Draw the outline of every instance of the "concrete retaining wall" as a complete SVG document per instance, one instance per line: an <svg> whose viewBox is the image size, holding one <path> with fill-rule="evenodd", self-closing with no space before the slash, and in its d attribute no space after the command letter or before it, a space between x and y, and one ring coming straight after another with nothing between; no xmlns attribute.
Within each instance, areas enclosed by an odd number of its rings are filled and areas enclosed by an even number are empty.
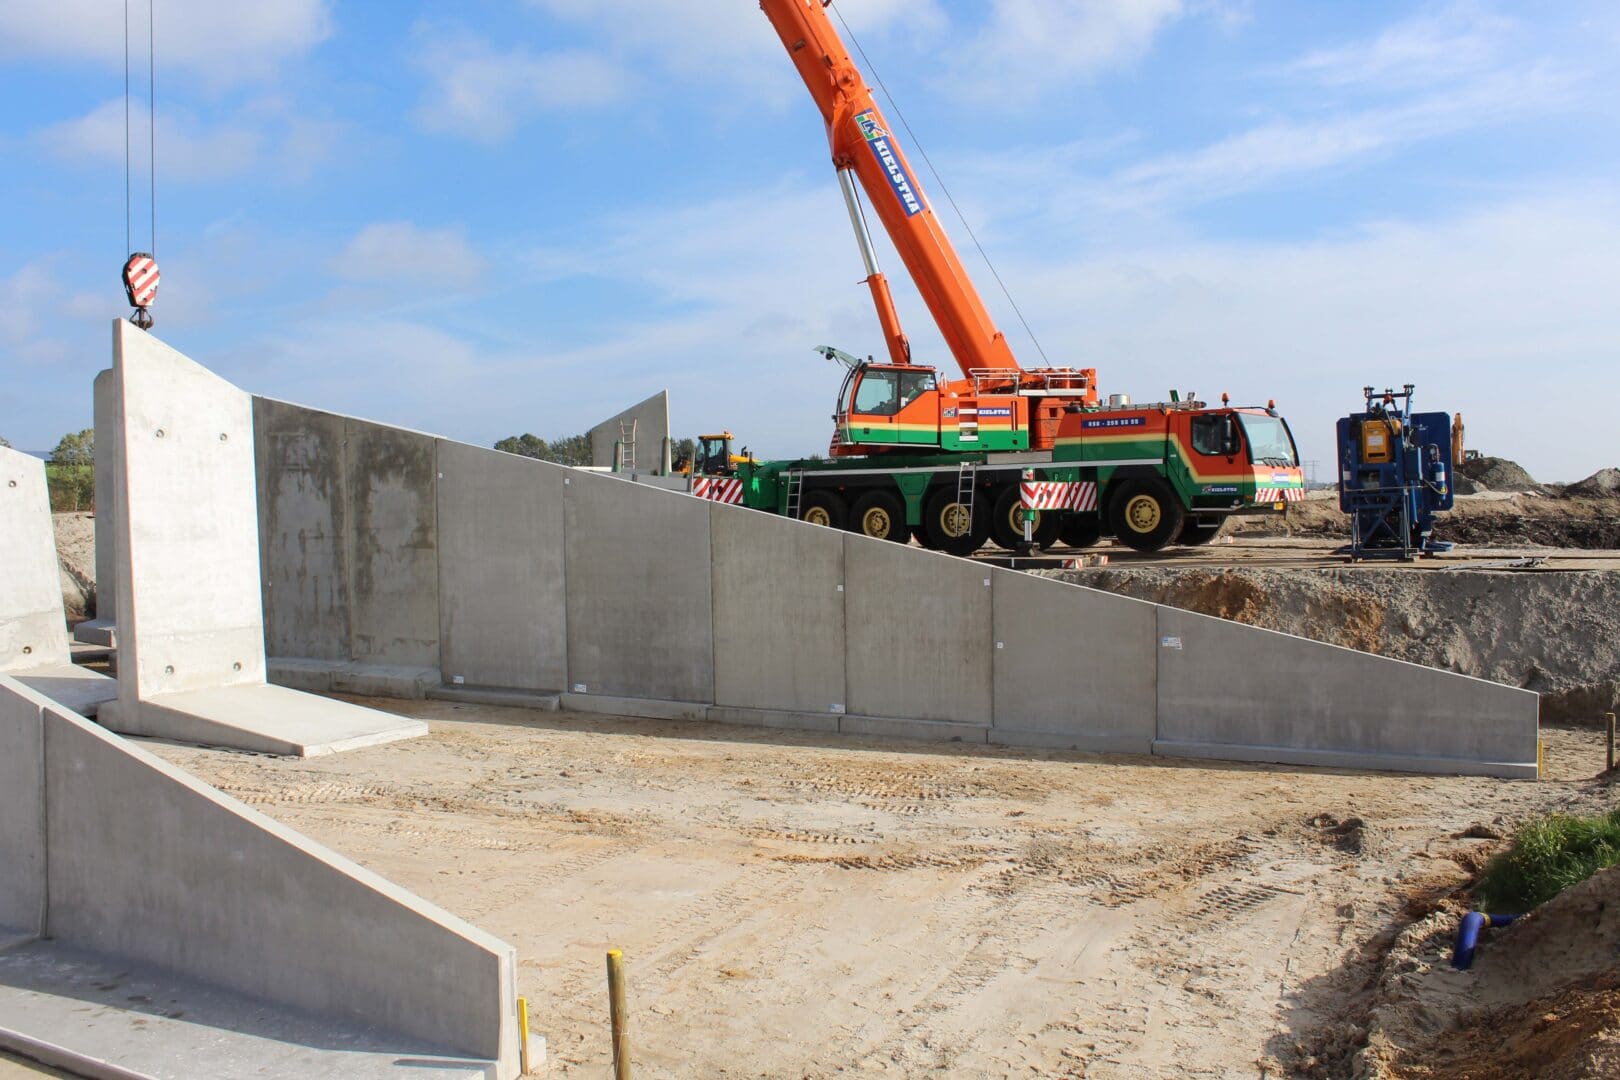
<svg viewBox="0 0 1620 1080"><path fill-rule="evenodd" d="M516 1075L515 954L511 947L214 790L166 763L0 676L0 866L0 925L196 978L276 1003L407 1036L412 1046L500 1061L500 1076Z"/></svg>
<svg viewBox="0 0 1620 1080"><path fill-rule="evenodd" d="M290 499L287 479L261 481L268 625L283 658L316 662L332 655L325 620L343 609L316 610L307 582L324 573L326 547L293 538L338 536L337 547L398 567L415 591L395 602L379 594L373 624L414 627L404 658L472 686L561 693L567 708L978 743L1517 776L1536 772L1537 699L1533 694L1175 611L1113 595L802 524L439 439L432 468L419 461L404 469L387 530L349 524L342 497ZM259 444L320 442L340 417L262 400L256 407ZM439 612L436 643L421 637L428 611ZM347 489L363 482L351 458ZM417 563L437 555L436 577ZM296 628L316 628L305 647ZM422 692L396 680L394 693Z"/></svg>

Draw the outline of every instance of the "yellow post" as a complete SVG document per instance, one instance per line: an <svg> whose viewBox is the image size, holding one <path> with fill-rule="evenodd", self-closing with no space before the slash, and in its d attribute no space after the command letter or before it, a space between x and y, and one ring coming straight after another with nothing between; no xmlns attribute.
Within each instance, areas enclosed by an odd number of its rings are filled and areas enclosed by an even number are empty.
<svg viewBox="0 0 1620 1080"><path fill-rule="evenodd" d="M522 1075L528 1075L531 1070L528 1008L526 998L520 996L517 1000L520 1038L519 1054L520 1058L520 1071Z"/></svg>
<svg viewBox="0 0 1620 1080"><path fill-rule="evenodd" d="M618 949L608 950L606 960L610 999L610 1014L613 1045L614 1080L630 1080L631 1070L622 952Z"/></svg>

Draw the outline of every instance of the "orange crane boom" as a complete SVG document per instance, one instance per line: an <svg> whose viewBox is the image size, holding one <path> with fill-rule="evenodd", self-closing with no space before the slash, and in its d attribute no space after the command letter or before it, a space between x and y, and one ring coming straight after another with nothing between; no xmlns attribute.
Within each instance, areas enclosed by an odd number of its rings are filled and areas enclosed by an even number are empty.
<svg viewBox="0 0 1620 1080"><path fill-rule="evenodd" d="M879 272L850 178L853 172L886 230L965 377L991 371L1011 374L1022 371L1002 333L998 330L924 194L872 94L826 14L822 0L761 0L761 8L771 21L824 118L831 152L861 249L877 312L894 364L911 364L909 344L901 329L885 277Z"/></svg>

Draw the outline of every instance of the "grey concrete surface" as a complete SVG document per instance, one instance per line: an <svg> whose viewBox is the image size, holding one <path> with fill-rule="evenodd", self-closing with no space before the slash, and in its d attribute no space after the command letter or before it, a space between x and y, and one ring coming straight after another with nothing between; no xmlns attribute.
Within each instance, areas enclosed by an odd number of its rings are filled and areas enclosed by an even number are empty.
<svg viewBox="0 0 1620 1080"><path fill-rule="evenodd" d="M817 529L742 508L715 504L710 507L714 637L714 702L720 706L836 715L845 711L844 556L843 533L829 529Z"/></svg>
<svg viewBox="0 0 1620 1080"><path fill-rule="evenodd" d="M563 481L569 471L563 467L441 439L437 444L438 480L439 663L445 682L453 685L459 675L462 685L543 691L560 691L567 679L567 648Z"/></svg>
<svg viewBox="0 0 1620 1080"><path fill-rule="evenodd" d="M512 948L236 802L128 742L32 694L14 681L0 678L0 699L42 711L43 724L48 936L57 943L145 964L321 1016L336 1024L374 1026L456 1053L508 1063L516 1051Z"/></svg>
<svg viewBox="0 0 1620 1080"><path fill-rule="evenodd" d="M74 666L66 624L44 462L19 452L0 446L0 671L15 675L39 691L87 715L94 715L102 704L117 696L117 683L106 676Z"/></svg>
<svg viewBox="0 0 1620 1080"><path fill-rule="evenodd" d="M34 457L0 446L0 671L19 672L66 665L71 662L44 463Z"/></svg>
<svg viewBox="0 0 1620 1080"><path fill-rule="evenodd" d="M441 1048L377 1029L337 1024L153 968L132 968L128 961L41 941L0 957L0 1047L11 1047L80 1076L182 1080L252 1076L318 1080L409 1078L416 1080L485 1080L492 1072L491 1062L444 1054Z"/></svg>
<svg viewBox="0 0 1620 1080"><path fill-rule="evenodd" d="M845 533L845 608L847 712L854 715L959 722L989 727L992 716L992 609L991 568L976 566L968 561Z"/></svg>
<svg viewBox="0 0 1620 1080"><path fill-rule="evenodd" d="M664 441L670 437L667 391L661 391L589 429L588 436L590 441L593 467L609 467L614 465L614 444L621 440L621 421L637 420L634 468L642 472L662 471L661 459Z"/></svg>
<svg viewBox="0 0 1620 1080"><path fill-rule="evenodd" d="M1158 611L1158 722L1154 753L1320 764L1350 764L1359 760L1364 767L1524 776L1536 774L1538 696L1530 692L1162 606Z"/></svg>
<svg viewBox="0 0 1620 1080"><path fill-rule="evenodd" d="M94 448L94 465L96 492L94 529L95 543L96 601L94 618L80 623L73 631L74 639L89 644L113 647L116 643L116 561L115 554L118 486L115 480L118 466L116 428L119 422L116 376L110 368L98 373L93 383Z"/></svg>
<svg viewBox="0 0 1620 1080"><path fill-rule="evenodd" d="M353 542L350 552L351 656L357 663L402 666L437 666L440 619L438 596L438 536L434 437L350 418L345 425L345 479Z"/></svg>
<svg viewBox="0 0 1620 1080"><path fill-rule="evenodd" d="M569 692L712 703L714 673L708 504L690 497L575 471L565 479L568 685Z"/></svg>
<svg viewBox="0 0 1620 1080"><path fill-rule="evenodd" d="M269 656L348 661L351 657L347 503L344 492L344 418L256 396L253 405L266 648Z"/></svg>
<svg viewBox="0 0 1620 1080"><path fill-rule="evenodd" d="M1067 748L1149 753L1155 734L1157 613L1153 604L1075 586L1053 590L1054 582L1007 570L991 569L993 600L994 741Z"/></svg>
<svg viewBox="0 0 1620 1080"><path fill-rule="evenodd" d="M252 404L249 396L130 323L114 323L115 373L123 423L116 429L120 509L116 550L120 639L118 700L105 706L98 717L114 730L271 752L312 753L426 733L424 725L400 717L267 686Z"/></svg>
<svg viewBox="0 0 1620 1080"><path fill-rule="evenodd" d="M44 815L44 698L17 683L17 692L9 693L0 685L0 942L19 936L30 937L44 933L46 888L46 837Z"/></svg>

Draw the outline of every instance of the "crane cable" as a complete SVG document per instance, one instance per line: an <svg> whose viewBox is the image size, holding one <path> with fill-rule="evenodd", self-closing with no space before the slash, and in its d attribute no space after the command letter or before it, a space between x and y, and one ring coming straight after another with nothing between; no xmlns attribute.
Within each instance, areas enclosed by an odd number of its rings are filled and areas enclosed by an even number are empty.
<svg viewBox="0 0 1620 1080"><path fill-rule="evenodd" d="M124 266L124 282L126 293L136 312L131 321L143 329L149 329L152 324L148 308L155 298L159 277L156 261L155 65L155 0L149 0L149 84L148 88L149 138L150 251L133 252L132 129L132 97L129 0L124 0L124 67L126 251L131 252Z"/></svg>
<svg viewBox="0 0 1620 1080"><path fill-rule="evenodd" d="M827 0L826 6L830 7L837 16L848 38L855 46L866 68L871 74L905 129L912 144L916 147L937 183L1016 315L1047 367L1052 366L1040 342L980 241L950 192L948 187L933 164L922 143L911 128L901 109L845 19L834 0Z"/></svg>

